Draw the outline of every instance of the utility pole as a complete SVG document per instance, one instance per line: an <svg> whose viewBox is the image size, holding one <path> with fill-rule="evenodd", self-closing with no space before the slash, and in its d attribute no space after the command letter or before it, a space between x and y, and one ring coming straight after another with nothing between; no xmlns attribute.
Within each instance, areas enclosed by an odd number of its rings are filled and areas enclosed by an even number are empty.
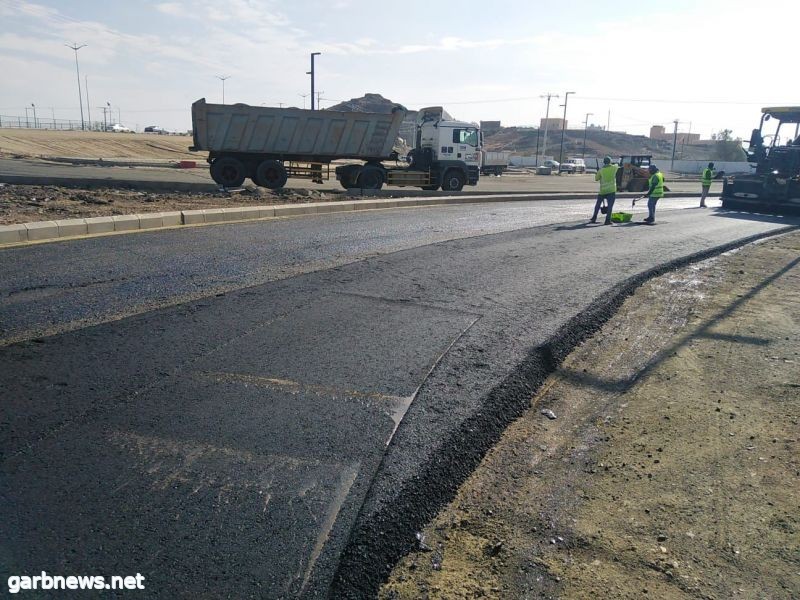
<svg viewBox="0 0 800 600"><path fill-rule="evenodd" d="M583 146L582 158L585 158L586 142L588 126L588 117L593 115L593 113L586 113L586 117L585 121Z"/></svg>
<svg viewBox="0 0 800 600"><path fill-rule="evenodd" d="M308 94L298 94L299 96L303 98L303 109L307 108L306 107L306 98L310 95Z"/></svg>
<svg viewBox="0 0 800 600"><path fill-rule="evenodd" d="M569 94L575 94L575 92L565 92L565 103L563 104L564 110L564 114L562 124L562 129L560 150L559 159L559 163L563 162L563 154L564 138L566 126L567 105L568 99Z"/></svg>
<svg viewBox="0 0 800 600"><path fill-rule="evenodd" d="M549 94L539 96L542 98L547 98L547 105L545 121L545 128L543 140L542 151L542 157L546 156L546 149L547 137L549 121L549 111L550 101L552 97L558 98L559 96L556 94L547 93ZM537 161L538 164L538 158Z"/></svg>
<svg viewBox="0 0 800 600"><path fill-rule="evenodd" d="M611 112L610 107L608 111L607 124L606 131L609 132L610 132L610 118Z"/></svg>
<svg viewBox="0 0 800 600"><path fill-rule="evenodd" d="M232 76L215 76L222 81L222 104L225 104L225 81L231 77Z"/></svg>
<svg viewBox="0 0 800 600"><path fill-rule="evenodd" d="M322 91L317 91L319 92L315 92L316 96L316 110L321 110L321 105L320 100L321 102L321 96L326 92Z"/></svg>
<svg viewBox="0 0 800 600"><path fill-rule="evenodd" d="M675 156L677 141L677 132L679 120L678 122L677 118L674 122L673 146L672 153L671 165L670 170L673 171L674 169L674 164Z"/></svg>
<svg viewBox="0 0 800 600"><path fill-rule="evenodd" d="M85 125L83 117L82 98L78 58L78 50L86 46L86 44L80 45L80 46L74 43L72 45L66 44L64 45L74 50L75 54L76 69L78 86L81 117L82 130L85 130Z"/></svg>
<svg viewBox="0 0 800 600"><path fill-rule="evenodd" d="M90 106L88 86L88 76L85 76L85 91L87 102L87 113L89 124L89 129L92 130L92 122L91 117Z"/></svg>
<svg viewBox="0 0 800 600"><path fill-rule="evenodd" d="M541 131L541 125L537 130L536 146L535 161L535 167L538 167L539 151L539 139Z"/></svg>
<svg viewBox="0 0 800 600"><path fill-rule="evenodd" d="M38 128L38 125L36 113L36 108L34 103L31 103L31 105L33 109L33 116L34 128Z"/></svg>
<svg viewBox="0 0 800 600"><path fill-rule="evenodd" d="M321 52L312 52L310 55L311 70L306 73L310 75L311 91L310 89L311 101L311 110L315 110L315 105L314 101L315 97L315 56L321 55Z"/></svg>

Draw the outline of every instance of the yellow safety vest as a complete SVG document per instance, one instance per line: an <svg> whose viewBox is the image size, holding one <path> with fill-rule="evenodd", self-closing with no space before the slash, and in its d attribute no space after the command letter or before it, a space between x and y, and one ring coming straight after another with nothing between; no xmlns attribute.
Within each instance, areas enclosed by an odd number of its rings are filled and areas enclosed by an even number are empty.
<svg viewBox="0 0 800 600"><path fill-rule="evenodd" d="M702 174L702 186L710 186L712 182L713 176L713 171L709 168L705 168Z"/></svg>
<svg viewBox="0 0 800 600"><path fill-rule="evenodd" d="M652 175L650 179L650 186L654 188L650 196L656 198L660 198L664 196L664 178L663 174L659 171Z"/></svg>
<svg viewBox="0 0 800 600"><path fill-rule="evenodd" d="M616 173L620 166L612 164L611 165L607 165L598 170L595 177L595 181L600 181L600 188L599 193L603 195L617 192Z"/></svg>

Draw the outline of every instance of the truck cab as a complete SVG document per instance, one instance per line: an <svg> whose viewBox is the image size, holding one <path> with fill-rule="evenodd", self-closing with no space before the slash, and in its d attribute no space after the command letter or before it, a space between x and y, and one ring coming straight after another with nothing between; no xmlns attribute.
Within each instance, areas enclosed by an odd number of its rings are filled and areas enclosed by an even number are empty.
<svg viewBox="0 0 800 600"><path fill-rule="evenodd" d="M444 191L458 191L465 185L476 185L480 175L481 153L481 140L480 129L476 124L453 120L441 107L430 107L419 110L416 122L417 127L415 148L409 153L413 170L431 170L431 182L427 189L436 189L440 186Z"/></svg>

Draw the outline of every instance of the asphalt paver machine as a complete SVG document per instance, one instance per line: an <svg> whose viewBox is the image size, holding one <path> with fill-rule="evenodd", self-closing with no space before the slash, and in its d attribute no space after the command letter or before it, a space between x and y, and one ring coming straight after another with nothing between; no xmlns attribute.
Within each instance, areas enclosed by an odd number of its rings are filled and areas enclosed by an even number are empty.
<svg viewBox="0 0 800 600"><path fill-rule="evenodd" d="M790 215L800 214L800 106L787 107L764 107L759 128L753 130L747 151L748 161L756 165L752 174L726 176L724 180L722 195L722 208L759 213Z"/></svg>

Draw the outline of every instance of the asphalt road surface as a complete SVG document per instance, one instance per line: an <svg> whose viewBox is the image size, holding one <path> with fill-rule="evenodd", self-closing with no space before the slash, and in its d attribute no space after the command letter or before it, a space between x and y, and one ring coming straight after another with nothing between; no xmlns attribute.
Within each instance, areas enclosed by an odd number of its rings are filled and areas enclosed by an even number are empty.
<svg viewBox="0 0 800 600"><path fill-rule="evenodd" d="M75 186L86 185L112 185L124 182L128 185L143 187L150 185L164 187L174 183L176 188L197 191L217 189L207 168L185 169L146 167L117 167L111 166L77 165L33 159L0 159L0 182L4 181L20 183L40 183L41 178L52 178L64 184L71 181ZM464 192L497 193L526 192L571 192L596 193L597 187L593 174L550 176L539 176L518 172L510 172L499 177L484 175L476 186L465 186ZM340 192L344 191L335 179L332 167L330 180L318 185L302 179L290 179L285 187ZM700 192L700 181L696 178L692 180L668 180L668 186L675 192ZM712 192L721 191L721 183L714 182ZM387 186L383 189L396 190L410 189ZM198 158L198 164L204 165L202 158ZM23 179L14 181L10 176Z"/></svg>
<svg viewBox="0 0 800 600"><path fill-rule="evenodd" d="M0 575L29 574L145 575L146 597L324 597L365 497L362 521L414 484L415 473L435 459L447 434L481 409L488 394L529 352L619 281L669 260L798 222L710 210L661 210L657 225L589 226L574 221L590 204L556 201L439 207L318 216L100 238L0 250L0 387L3 391L0 418Z"/></svg>

